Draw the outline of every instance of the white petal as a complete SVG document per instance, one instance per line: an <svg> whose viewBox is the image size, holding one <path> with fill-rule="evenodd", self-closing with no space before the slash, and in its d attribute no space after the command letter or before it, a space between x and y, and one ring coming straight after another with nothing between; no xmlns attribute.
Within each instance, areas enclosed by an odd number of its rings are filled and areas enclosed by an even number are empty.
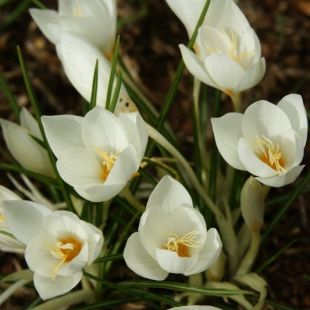
<svg viewBox="0 0 310 310"><path fill-rule="evenodd" d="M182 205L192 206L192 200L186 189L184 188L182 184L178 182L169 176L164 176L154 189L150 196L146 206L146 209L153 207L160 207L169 212Z"/></svg>
<svg viewBox="0 0 310 310"><path fill-rule="evenodd" d="M97 48L87 40L78 36L63 32L61 35L61 39L56 47L58 55L62 62L66 75L77 91L89 102L91 97L93 78L96 61L98 59L98 79L97 100L96 104L105 107L108 85L111 69L111 65L107 59L103 56L98 48Z"/></svg>
<svg viewBox="0 0 310 310"><path fill-rule="evenodd" d="M143 245L146 251L155 259L156 251L157 248L163 248L164 244L168 242L168 238L171 234L176 232L175 224L172 216L163 209L154 207L146 210L143 214L141 218L138 230L139 230L140 238Z"/></svg>
<svg viewBox="0 0 310 310"><path fill-rule="evenodd" d="M34 284L41 298L44 300L56 297L57 296L62 295L68 292L78 284L82 278L83 274L82 271L79 272L70 276L63 277L61 276L57 276L54 282L52 279L48 277L43 277L39 275L36 272L34 275Z"/></svg>
<svg viewBox="0 0 310 310"><path fill-rule="evenodd" d="M282 135L286 131L291 129L291 125L289 120L286 114L279 108L273 104L267 101L263 100L254 103L249 106L245 112L242 123L243 136L247 139L252 139L252 141L256 141L257 136L261 139L262 135L272 140L273 143L279 143Z"/></svg>
<svg viewBox="0 0 310 310"><path fill-rule="evenodd" d="M119 184L105 185L107 184L99 185L94 185L86 188L82 187L76 187L74 188L77 193L82 197L90 201L95 202L101 202L109 200L117 195L123 189L126 184L127 183L117 183Z"/></svg>
<svg viewBox="0 0 310 310"><path fill-rule="evenodd" d="M216 229L212 228L210 229L209 229L207 233L207 237L203 247L199 253L199 257L197 262L194 267L186 272L185 271L185 275L189 275L199 273L205 270L210 267L213 263L215 263L220 254L222 247L222 243L219 235Z"/></svg>
<svg viewBox="0 0 310 310"><path fill-rule="evenodd" d="M21 200L21 198L12 191L5 187L1 185L0 186L0 209L2 206L2 202L5 200Z"/></svg>
<svg viewBox="0 0 310 310"><path fill-rule="evenodd" d="M242 78L245 72L243 68L226 53L217 53L211 55L204 60L204 66L207 73L212 79L216 85L216 87L226 92L231 92L236 93L237 91L235 89L239 82Z"/></svg>
<svg viewBox="0 0 310 310"><path fill-rule="evenodd" d="M205 4L205 0L191 0L191 3L187 0L166 0L166 1L170 7L184 25L188 33L189 37L191 36L195 28L199 18L201 14Z"/></svg>
<svg viewBox="0 0 310 310"><path fill-rule="evenodd" d="M206 71L204 67L204 65L202 61L198 59L198 57L191 51L188 48L181 44L182 45L179 45L182 55L183 60L187 68L191 74L204 83L208 85L216 88L218 86L217 85L212 78Z"/></svg>
<svg viewBox="0 0 310 310"><path fill-rule="evenodd" d="M104 239L102 231L93 225L84 221L80 220L80 224L84 229L86 232L88 236L88 241L87 239L88 247L88 259L87 264L89 265L93 263L93 262L98 256L102 248L104 241Z"/></svg>
<svg viewBox="0 0 310 310"><path fill-rule="evenodd" d="M23 254L25 250L25 245L17 240L5 235L4 235L0 233L0 251L4 252L15 253ZM3 229L4 228L0 228L2 231Z"/></svg>
<svg viewBox="0 0 310 310"><path fill-rule="evenodd" d="M138 162L141 162L144 155L148 139L148 135L145 123L142 118L140 114L137 112L133 112L135 113L124 113L119 116L119 120L120 120L127 134L128 142L134 146L137 152L138 156Z"/></svg>
<svg viewBox="0 0 310 310"><path fill-rule="evenodd" d="M195 254L190 257L181 257L175 252L167 250L161 249L156 249L156 257L157 261L161 268L165 270L170 273L182 274L186 274L188 270L190 270L197 262L198 258L198 254Z"/></svg>
<svg viewBox="0 0 310 310"><path fill-rule="evenodd" d="M238 148L238 152L240 160L243 164L246 170L250 172L252 174L258 176L265 177L263 178L269 177L267 178L272 177L279 174L278 173L278 172L270 167L270 166L266 164L258 158L258 157L254 152L252 146L252 144L242 137L239 141Z"/></svg>
<svg viewBox="0 0 310 310"><path fill-rule="evenodd" d="M55 29L59 30L58 29L58 14L56 11L52 10L44 9L46 10L36 9L29 9L29 12L32 17L40 29L46 37L49 40L54 44L56 44L59 39L56 33ZM53 31L50 30L53 29Z"/></svg>
<svg viewBox="0 0 310 310"><path fill-rule="evenodd" d="M138 170L139 164L136 151L132 145L130 145L122 151L117 158L112 169L109 174L104 184L107 185L121 184L126 185L127 183L131 178L134 173Z"/></svg>
<svg viewBox="0 0 310 310"><path fill-rule="evenodd" d="M43 220L46 215L52 212L49 208L34 202L18 200L14 200L10 201L3 201L3 208L8 227L11 233L20 241L25 244L26 244L37 234L45 231Z"/></svg>
<svg viewBox="0 0 310 310"><path fill-rule="evenodd" d="M243 117L243 115L239 113L229 113L219 118L211 118L212 127L214 135L215 140L219 151L224 159L228 163L233 167L240 170L246 170L239 158L238 151L238 145L239 141L242 136L242 130L241 126Z"/></svg>
<svg viewBox="0 0 310 310"><path fill-rule="evenodd" d="M304 168L304 165L300 166L298 166L293 168L288 172L287 173L280 176L270 177L271 178L256 177L257 180L262 183L269 186L274 187L279 187L290 184L290 183L294 182Z"/></svg>
<svg viewBox="0 0 310 310"><path fill-rule="evenodd" d="M98 185L103 183L101 176L102 169L100 164L93 152L84 148L72 147L63 151L57 162L57 168L63 180L72 186L87 186Z"/></svg>
<svg viewBox="0 0 310 310"><path fill-rule="evenodd" d="M297 133L293 130L289 130L282 135L282 136L280 145L281 157L282 158L284 163L284 167L283 168L287 171L291 169L293 167L299 165L303 158L304 152L304 146L302 140L299 135L298 133Z"/></svg>
<svg viewBox="0 0 310 310"><path fill-rule="evenodd" d="M139 233L133 233L129 238L126 244L124 251L124 259L128 267L136 273L142 277L154 280L161 281L165 279L168 275L168 272L162 269L158 264L148 253L144 248L140 240Z"/></svg>
<svg viewBox="0 0 310 310"><path fill-rule="evenodd" d="M42 116L42 122L48 142L52 150L57 158L59 157L62 151L68 148L73 146L80 147L84 146L81 136L81 126L83 119L82 117L70 115L60 115L58 116Z"/></svg>
<svg viewBox="0 0 310 310"><path fill-rule="evenodd" d="M25 128L34 136L41 140L43 140L42 137L38 124L35 118L31 115L27 109L23 107L21 110L20 116L20 120L21 126Z"/></svg>
<svg viewBox="0 0 310 310"><path fill-rule="evenodd" d="M90 149L95 148L100 148L109 154L118 151L122 151L128 144L127 135L120 121L114 114L107 110L101 107L97 106L89 112L85 117L82 126L82 136L85 146Z"/></svg>
<svg viewBox="0 0 310 310"><path fill-rule="evenodd" d="M265 58L261 58L258 62L254 63L251 67L247 69L239 82L236 86L235 89L235 93L241 92L248 89L252 88L260 82L264 75L266 70Z"/></svg>
<svg viewBox="0 0 310 310"><path fill-rule="evenodd" d="M296 94L290 94L281 99L277 106L283 110L285 112L289 119L291 123L292 127L301 137L304 145L306 144L308 129L308 125L307 116L304 104L301 96Z"/></svg>

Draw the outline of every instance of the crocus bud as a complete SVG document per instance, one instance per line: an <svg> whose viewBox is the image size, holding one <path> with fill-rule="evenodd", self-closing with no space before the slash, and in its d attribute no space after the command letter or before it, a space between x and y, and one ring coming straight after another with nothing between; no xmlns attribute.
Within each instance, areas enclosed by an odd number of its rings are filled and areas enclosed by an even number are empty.
<svg viewBox="0 0 310 310"><path fill-rule="evenodd" d="M263 225L264 207L264 200L265 196L264 192L263 187L255 178L251 176L252 177L248 178L243 187L241 193L241 212L245 222L248 227L253 231L259 231Z"/></svg>

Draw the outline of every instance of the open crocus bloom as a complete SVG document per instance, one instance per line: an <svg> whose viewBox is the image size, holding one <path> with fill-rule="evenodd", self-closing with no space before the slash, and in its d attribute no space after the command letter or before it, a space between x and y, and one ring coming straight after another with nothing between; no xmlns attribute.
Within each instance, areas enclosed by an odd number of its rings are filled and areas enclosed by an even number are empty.
<svg viewBox="0 0 310 310"><path fill-rule="evenodd" d="M241 92L254 86L261 80L265 73L265 59L261 57L261 46L256 34L241 11L235 3L231 0L226 5L224 8L218 5L214 5L212 12L207 11L207 16L205 21L198 31L196 42L194 47L196 54L183 45L180 45L182 56L186 66L191 73L198 79L206 84L221 90L233 98L237 98ZM215 9L218 20L207 18ZM213 1L218 3L222 1Z"/></svg>
<svg viewBox="0 0 310 310"><path fill-rule="evenodd" d="M11 233L7 226L6 219L4 215L2 205L4 200L20 200L20 197L18 196L13 192L3 186L0 185L0 230L5 231L3 232ZM0 250L6 252L20 253L24 253L25 248L24 244L15 239L1 233L0 234Z"/></svg>
<svg viewBox="0 0 310 310"><path fill-rule="evenodd" d="M40 132L39 127L36 121L28 111L24 108L21 109L20 120L21 126L9 121L2 119L0 121L5 141L12 155L21 166L31 171L49 176L54 177L54 172L47 153L43 147L30 136L33 136L42 141L42 136Z"/></svg>
<svg viewBox="0 0 310 310"><path fill-rule="evenodd" d="M119 117L101 107L97 106L83 117L69 115L53 116L43 116L42 119L47 138L52 150L58 159L57 164L57 168L61 177L76 190L76 192L86 199L95 202L99 202L108 200L112 198L120 192L138 169L144 154L148 138L146 126L143 120L138 112L121 114Z"/></svg>
<svg viewBox="0 0 310 310"><path fill-rule="evenodd" d="M82 268L86 265L92 264L100 252L104 241L102 233L99 229L92 225L79 219L76 215L68 211L52 211L48 208L42 205L33 202L32 201L3 201L3 207L8 226L13 235L20 241L26 245L25 259L29 267L34 273L34 283L36 288L42 299L47 299L64 294L69 291L78 284L82 277Z"/></svg>
<svg viewBox="0 0 310 310"><path fill-rule="evenodd" d="M77 91L89 102L91 98L94 72L96 61L98 61L98 83L96 104L105 108L109 81L111 72L111 64L101 53L98 48L86 39L82 37L65 32L60 35L60 41L56 44L57 53L62 63L65 72L68 78ZM125 86L122 84L119 95L118 101L116 106L115 113L117 115L124 113L137 111L137 107L132 101L127 93ZM116 84L116 79L115 77L114 88Z"/></svg>
<svg viewBox="0 0 310 310"><path fill-rule="evenodd" d="M169 273L180 273L186 275L196 274L205 270L215 262L219 255L222 245L221 241L216 229L212 228L207 231L205 221L200 212L193 208L191 198L185 188L179 183L170 177L166 175L157 185L151 195L146 206L146 210L143 214L140 221L138 232L131 235L128 240L124 250L124 258L129 268L139 275L143 277L155 280L163 280L167 277Z"/></svg>
<svg viewBox="0 0 310 310"><path fill-rule="evenodd" d="M279 187L293 182L301 172L304 166L298 166L302 160L307 137L307 117L301 96L294 94L286 96L276 105L264 100L256 102L249 106L243 115L239 113L229 113L220 118L215 118L211 119L215 140L218 148L221 154L228 163L236 169L249 171L251 174L255 175L257 180L264 184L275 187Z"/></svg>
<svg viewBox="0 0 310 310"><path fill-rule="evenodd" d="M59 43L61 32L69 32L85 38L91 42L109 59L112 57L116 31L116 5L115 0L59 0L59 12L47 9L42 10L38 9L29 9L31 15L44 35L54 44Z"/></svg>

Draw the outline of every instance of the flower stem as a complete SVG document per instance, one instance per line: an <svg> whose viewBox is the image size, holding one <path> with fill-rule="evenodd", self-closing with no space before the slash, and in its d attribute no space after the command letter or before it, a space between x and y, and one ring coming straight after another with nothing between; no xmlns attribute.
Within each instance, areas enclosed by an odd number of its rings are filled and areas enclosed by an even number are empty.
<svg viewBox="0 0 310 310"><path fill-rule="evenodd" d="M236 273L236 276L241 276L246 274L249 273L257 256L259 250L261 237L260 239L260 231L257 231L251 230L251 243L248 251L241 262L241 263Z"/></svg>
<svg viewBox="0 0 310 310"><path fill-rule="evenodd" d="M127 185L121 192L121 196L122 196L138 211L142 211L142 213L145 209L142 205L132 194Z"/></svg>

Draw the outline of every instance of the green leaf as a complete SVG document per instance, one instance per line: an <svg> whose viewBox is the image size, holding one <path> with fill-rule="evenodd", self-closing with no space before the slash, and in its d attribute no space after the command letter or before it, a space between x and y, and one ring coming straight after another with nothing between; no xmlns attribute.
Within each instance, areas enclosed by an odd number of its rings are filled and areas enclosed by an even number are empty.
<svg viewBox="0 0 310 310"><path fill-rule="evenodd" d="M113 55L113 59L111 68L111 72L109 80L108 88L107 92L106 103L105 108L110 111L111 99L114 81L115 76L116 72L116 67L118 59L118 52L120 41L120 36L118 36L116 42L114 51Z"/></svg>
<svg viewBox="0 0 310 310"><path fill-rule="evenodd" d="M288 210L295 200L302 192L306 185L309 183L310 179L310 170L306 175L300 183L296 188L285 205L283 206L273 218L267 227L267 228L264 233L262 238L262 242L263 242L277 224Z"/></svg>
<svg viewBox="0 0 310 310"><path fill-rule="evenodd" d="M283 253L294 244L297 240L298 239L294 239L281 249L275 254L265 261L265 262L254 272L259 273L268 266L274 261Z"/></svg>
<svg viewBox="0 0 310 310"><path fill-rule="evenodd" d="M97 96L98 82L98 60L97 58L94 71L92 87L91 98L90 102L89 111L93 109L96 105Z"/></svg>
<svg viewBox="0 0 310 310"><path fill-rule="evenodd" d="M223 297L227 296L243 294L251 294L253 293L245 290L234 290L220 289L200 287L187 284L178 283L174 282L161 282L145 280L138 280L140 281L135 281L121 282L120 285L128 287L134 287L153 288L166 289L174 291L183 292L193 293L202 295L211 296Z"/></svg>
<svg viewBox="0 0 310 310"><path fill-rule="evenodd" d="M0 71L0 86L12 109L17 119L19 120L20 114L20 109L17 102L12 93L4 77Z"/></svg>

